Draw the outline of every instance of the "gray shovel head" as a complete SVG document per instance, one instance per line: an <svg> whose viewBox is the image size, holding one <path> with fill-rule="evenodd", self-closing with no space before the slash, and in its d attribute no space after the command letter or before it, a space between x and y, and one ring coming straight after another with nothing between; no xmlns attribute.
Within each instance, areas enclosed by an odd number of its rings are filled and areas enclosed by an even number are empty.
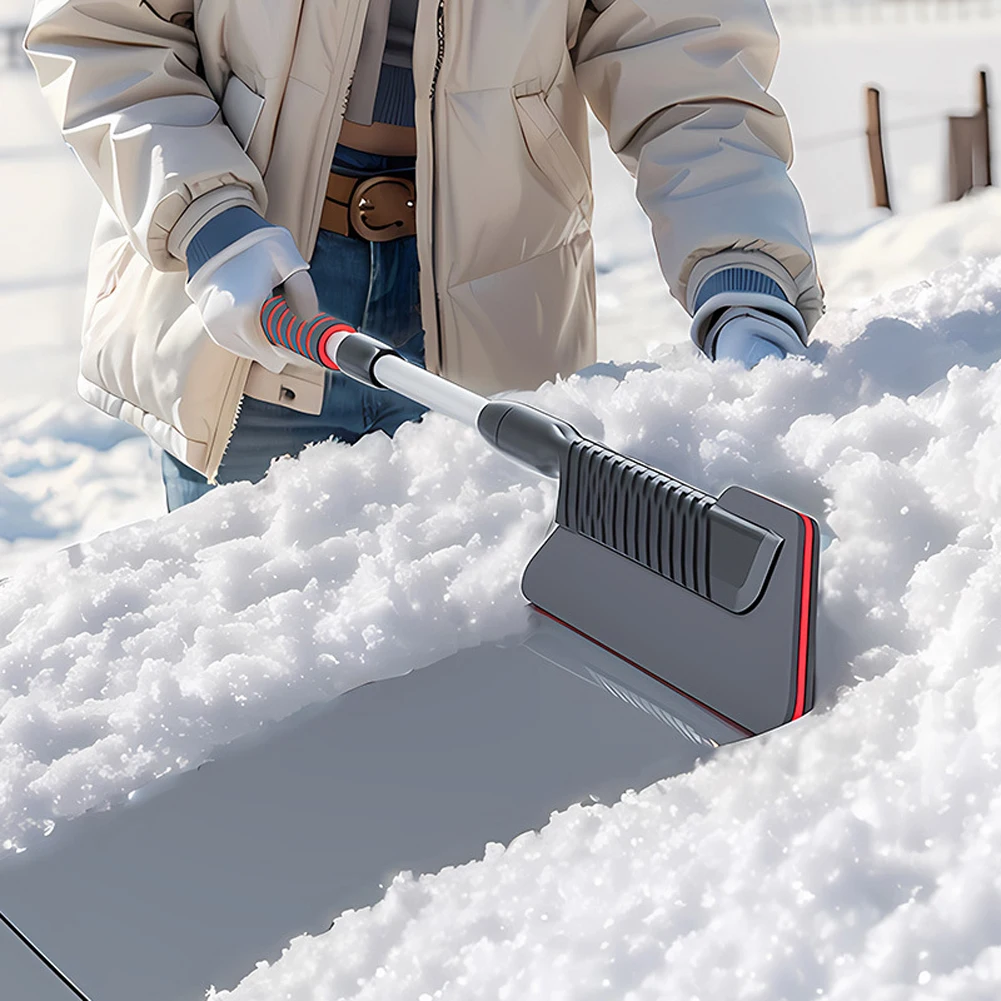
<svg viewBox="0 0 1001 1001"><path fill-rule="evenodd" d="M558 524L525 570L521 589L531 605L631 667L736 731L750 737L794 720L811 710L814 700L814 654L820 531L812 518L769 498L740 487L728 487L715 503L720 509L761 528L779 540L766 574L755 585L755 602L737 612L663 576L605 544ZM718 530L714 558L729 541Z"/></svg>

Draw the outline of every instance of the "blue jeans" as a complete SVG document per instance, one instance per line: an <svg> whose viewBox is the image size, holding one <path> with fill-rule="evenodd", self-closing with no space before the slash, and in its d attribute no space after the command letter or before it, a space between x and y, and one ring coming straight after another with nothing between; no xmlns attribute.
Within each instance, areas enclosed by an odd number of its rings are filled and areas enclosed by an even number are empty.
<svg viewBox="0 0 1001 1001"><path fill-rule="evenodd" d="M424 366L424 336L420 312L416 237L406 237L378 244L321 230L310 264L320 309L379 339L392 344L406 359ZM274 458L299 454L307 445L333 438L353 445L363 435L382 430L391 437L404 422L419 420L427 408L390 391L372 389L338 372L326 372L322 410L319 415L304 414L279 405L244 397L236 426L217 475L219 483L262 480ZM168 511L194 501L212 488L206 478L165 451L161 459ZM339 149L335 161L361 176L367 173L388 173L414 162Z"/></svg>

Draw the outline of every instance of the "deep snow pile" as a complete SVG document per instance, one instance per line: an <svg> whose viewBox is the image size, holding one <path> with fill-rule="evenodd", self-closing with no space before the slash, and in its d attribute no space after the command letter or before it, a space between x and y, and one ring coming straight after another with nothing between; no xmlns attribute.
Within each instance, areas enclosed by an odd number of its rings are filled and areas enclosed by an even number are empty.
<svg viewBox="0 0 1001 1001"><path fill-rule="evenodd" d="M258 998L539 997L986 997L998 992L1001 899L990 859L1001 836L997 791L1001 630L992 614L999 578L1001 342L997 335L1001 261L970 259L858 310L831 310L806 360L763 364L751 373L706 363L685 344L662 348L657 370L598 368L531 397L615 446L715 491L736 480L826 516L838 539L824 556L819 661L823 695L850 686L831 711L726 752L691 774L660 783L614 807L570 811L484 860L415 881L402 875L375 909L343 915L326 936L298 940L281 963L256 971L231 996L242 1001ZM524 620L517 576L549 523L555 490L515 468L443 417L433 417L396 437L312 448L299 463L280 462L263 486L227 486L187 510L105 536L74 560L58 556L0 587L2 755L0 826L9 848L26 847L57 820L112 801L159 774L196 763L213 747L321 697L435 661L457 648L517 631ZM998 210L994 193L980 200L984 213Z"/></svg>
<svg viewBox="0 0 1001 1001"><path fill-rule="evenodd" d="M26 846L32 832L115 799L163 773L198 762L210 749L303 706L374 679L407 672L479 641L515 632L524 616L516 585L519 568L543 536L556 497L552 485L522 482L516 469L443 417L399 434L396 447L384 436L372 436L355 448L332 443L313 449L299 462L281 462L260 489L244 483L220 489L192 507L103 536L78 552L33 565L0 588L0 631L9 638L0 653L0 845L8 850Z"/></svg>
<svg viewBox="0 0 1001 1001"><path fill-rule="evenodd" d="M824 686L846 684L833 708L763 738L725 749L690 774L663 781L610 807L575 807L507 847L489 845L483 860L417 879L401 873L377 907L343 914L325 936L297 938L276 965L261 964L235 991L210 994L218 1001L522 998L737 999L993 1000L1001 987L1001 886L994 863L1001 846L1001 630L997 612L1001 565L1001 373L998 307L1001 302L1001 261L964 262L859 311L830 316L810 362L763 366L748 375L671 357L674 370L630 374L621 384L595 380L586 389L612 443L690 474L697 463L713 487L733 477L816 508L826 495L837 540L824 556L820 662ZM571 387L543 394L554 403Z"/></svg>

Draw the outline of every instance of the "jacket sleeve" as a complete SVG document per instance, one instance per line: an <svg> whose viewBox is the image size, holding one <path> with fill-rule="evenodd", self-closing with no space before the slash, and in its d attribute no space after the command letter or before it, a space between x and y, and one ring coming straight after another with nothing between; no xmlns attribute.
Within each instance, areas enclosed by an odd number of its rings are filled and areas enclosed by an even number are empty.
<svg viewBox="0 0 1001 1001"><path fill-rule="evenodd" d="M24 44L63 135L119 219L137 250L161 271L184 270L183 247L202 224L233 205L248 205L263 214L267 199L261 175L224 122L218 102L201 74L190 0L36 0Z"/></svg>
<svg viewBox="0 0 1001 1001"><path fill-rule="evenodd" d="M793 159L791 134L782 107L767 92L778 56L778 37L765 0L588 0L572 55L579 85L606 130L613 150L636 181L637 199L650 219L661 268L674 296L692 313L701 284L712 275L730 267L752 268L774 279L811 329L824 310L804 207L787 169Z"/></svg>

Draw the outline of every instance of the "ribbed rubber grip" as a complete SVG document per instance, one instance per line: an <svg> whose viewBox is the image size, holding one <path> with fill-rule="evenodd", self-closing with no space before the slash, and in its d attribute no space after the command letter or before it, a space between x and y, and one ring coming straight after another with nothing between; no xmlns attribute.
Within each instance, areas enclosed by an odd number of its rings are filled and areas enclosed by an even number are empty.
<svg viewBox="0 0 1001 1001"><path fill-rule="evenodd" d="M627 458L595 442L582 439L571 443L560 483L556 520L560 525L604 545L704 597L710 597L709 551L709 517L716 499L665 474Z"/></svg>
<svg viewBox="0 0 1001 1001"><path fill-rule="evenodd" d="M309 322L301 320L294 314L284 296L274 296L266 302L262 309L261 322L265 335L272 344L301 355L329 369L337 370L338 366L327 351L327 344L332 335L341 332L356 332L352 326L325 314L316 317Z"/></svg>

